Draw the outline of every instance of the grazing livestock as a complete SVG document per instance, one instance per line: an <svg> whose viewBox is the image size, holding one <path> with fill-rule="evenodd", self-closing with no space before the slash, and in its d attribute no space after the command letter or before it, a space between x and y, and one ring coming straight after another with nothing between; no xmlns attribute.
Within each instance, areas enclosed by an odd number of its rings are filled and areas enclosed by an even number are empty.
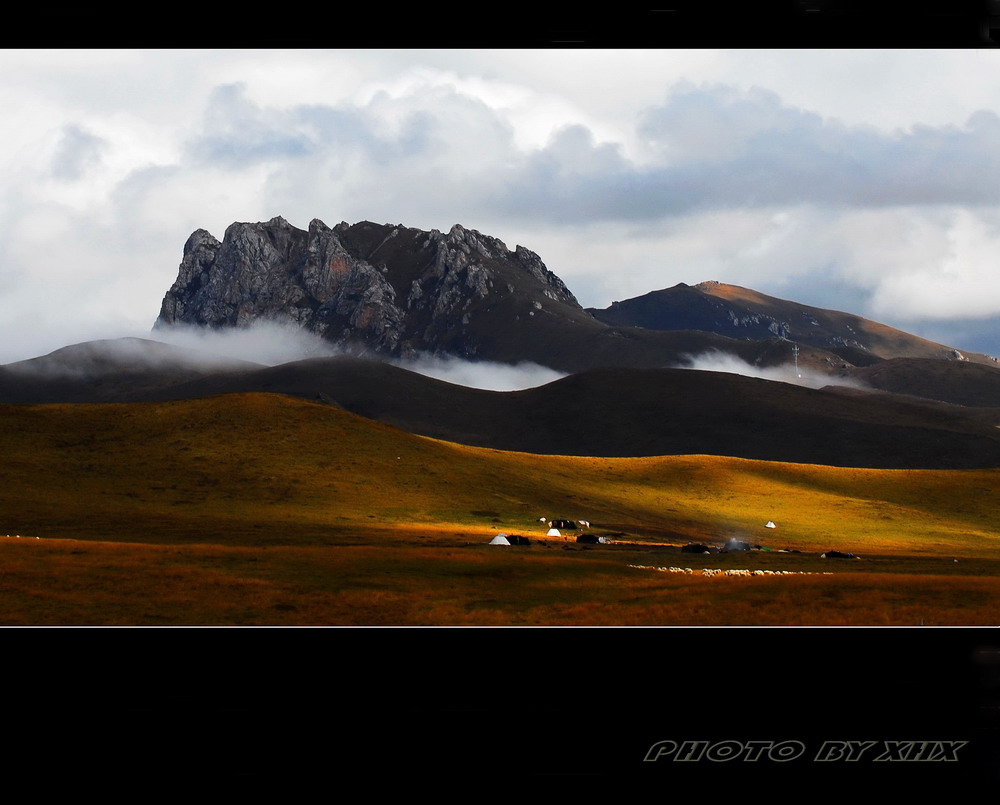
<svg viewBox="0 0 1000 805"><path fill-rule="evenodd" d="M759 576L819 575L834 575L829 572L818 573L811 571L799 571L756 569L758 570L737 569L725 570L707 568L696 572L690 568L668 567L655 567L636 565L629 565L631 568L653 570L661 572L692 574L699 573L705 577L712 577L725 575L742 577Z"/></svg>

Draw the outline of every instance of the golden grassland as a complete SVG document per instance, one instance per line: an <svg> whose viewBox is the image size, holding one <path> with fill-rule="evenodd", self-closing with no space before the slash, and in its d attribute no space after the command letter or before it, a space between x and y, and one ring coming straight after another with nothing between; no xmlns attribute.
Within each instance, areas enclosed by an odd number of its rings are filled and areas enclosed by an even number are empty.
<svg viewBox="0 0 1000 805"><path fill-rule="evenodd" d="M0 610L5 624L703 625L991 625L1000 623L1000 519L996 511L1000 471L898 471L849 469L701 456L619 459L541 456L468 447L416 436L325 406L283 396L256 394L169 403L124 405L0 406L3 479L0 492ZM541 516L589 519L597 530L620 534L617 544L584 549L568 541L539 540ZM763 552L691 558L658 546L705 540L717 543L730 536L802 553ZM712 578L643 571L629 565L784 569L823 575ZM496 530L526 534L534 540L528 547L496 548L485 544ZM859 561L821 560L816 554L832 548L860 554ZM42 539L3 538L8 532Z"/></svg>
<svg viewBox="0 0 1000 805"><path fill-rule="evenodd" d="M376 546L300 547L172 546L88 541L20 539L1 542L0 625L361 625L649 625L891 625L895 626L994 625L1000 622L1000 575L976 576L842 571L778 577L684 576L629 567L622 557L565 553L554 545L515 552L483 546L441 547L398 546L392 552ZM737 564L747 567L764 564L756 557Z"/></svg>

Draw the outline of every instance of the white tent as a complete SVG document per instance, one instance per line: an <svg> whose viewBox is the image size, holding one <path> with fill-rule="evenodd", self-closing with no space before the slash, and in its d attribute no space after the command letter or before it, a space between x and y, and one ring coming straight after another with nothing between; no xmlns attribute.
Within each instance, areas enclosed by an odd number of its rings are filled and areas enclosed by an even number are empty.
<svg viewBox="0 0 1000 805"><path fill-rule="evenodd" d="M769 521L765 524L765 528L768 528L773 529L777 527L773 521Z"/></svg>
<svg viewBox="0 0 1000 805"><path fill-rule="evenodd" d="M505 534L499 532L491 541L489 544L492 545L511 545L507 538Z"/></svg>
<svg viewBox="0 0 1000 805"><path fill-rule="evenodd" d="M547 533L546 536L557 536L555 537L561 536L561 534L559 530L555 528L550 528Z"/></svg>

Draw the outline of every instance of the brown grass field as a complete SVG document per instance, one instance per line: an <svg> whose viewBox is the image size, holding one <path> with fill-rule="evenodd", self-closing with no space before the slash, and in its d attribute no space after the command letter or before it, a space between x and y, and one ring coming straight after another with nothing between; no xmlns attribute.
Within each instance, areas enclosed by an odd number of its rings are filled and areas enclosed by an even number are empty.
<svg viewBox="0 0 1000 805"><path fill-rule="evenodd" d="M700 456L618 459L541 456L468 447L412 435L331 407L275 395L247 394L180 402L118 405L0 406L3 483L0 487L0 623L15 625L1000 625L1000 516L997 511L1000 470L948 471L848 469ZM615 535L611 545L581 546L570 539L543 539L542 517L589 519L595 532ZM719 543L733 536L774 549L746 554L690 555L676 549L690 540ZM789 570L793 575L743 577L664 573L652 567ZM486 544L497 530L530 536L530 546L498 548ZM829 548L856 553L859 560L822 560L818 555Z"/></svg>

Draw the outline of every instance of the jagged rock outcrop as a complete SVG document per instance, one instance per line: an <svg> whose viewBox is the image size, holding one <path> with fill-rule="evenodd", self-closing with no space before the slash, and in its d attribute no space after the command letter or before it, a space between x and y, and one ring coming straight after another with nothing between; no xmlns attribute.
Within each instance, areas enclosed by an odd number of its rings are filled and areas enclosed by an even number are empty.
<svg viewBox="0 0 1000 805"><path fill-rule="evenodd" d="M332 228L315 219L304 232L278 216L265 223L233 223L221 242L201 228L191 235L185 246L177 279L164 298L156 328L180 323L214 327L238 327L262 319L294 322L336 344L391 355L431 352L476 357L481 351L489 324L531 316L547 304L561 315L588 317L561 280L547 269L537 254L519 245L512 252L499 240L455 224L447 234L365 222L349 226L345 221Z"/></svg>
<svg viewBox="0 0 1000 805"><path fill-rule="evenodd" d="M388 351L395 349L401 336L403 315L396 305L395 291L378 269L350 254L339 241L336 231L315 219L305 233L278 216L263 224L233 224L228 228L221 243L204 230L197 230L186 242L177 280L164 297L157 326L183 323L217 327L241 327L259 319L290 320L337 343L355 339Z"/></svg>

